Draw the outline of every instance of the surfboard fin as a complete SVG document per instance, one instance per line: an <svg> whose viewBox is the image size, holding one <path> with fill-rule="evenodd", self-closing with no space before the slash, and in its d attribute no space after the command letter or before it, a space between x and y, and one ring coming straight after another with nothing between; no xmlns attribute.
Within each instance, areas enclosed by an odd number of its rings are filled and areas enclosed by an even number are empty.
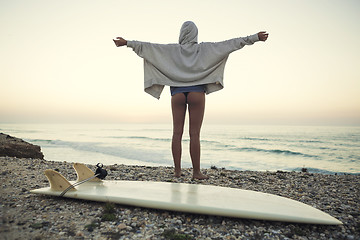
<svg viewBox="0 0 360 240"><path fill-rule="evenodd" d="M77 176L77 180L75 181L79 182L94 176L95 174L94 172L85 165L81 163L74 163L73 168L75 169ZM98 178L94 178L88 181L92 182L100 182L102 181Z"/></svg>
<svg viewBox="0 0 360 240"><path fill-rule="evenodd" d="M60 173L49 169L44 172L50 183L50 188L55 191L63 191L70 187L71 185L71 183L62 175ZM72 189L69 191L74 191L77 189Z"/></svg>

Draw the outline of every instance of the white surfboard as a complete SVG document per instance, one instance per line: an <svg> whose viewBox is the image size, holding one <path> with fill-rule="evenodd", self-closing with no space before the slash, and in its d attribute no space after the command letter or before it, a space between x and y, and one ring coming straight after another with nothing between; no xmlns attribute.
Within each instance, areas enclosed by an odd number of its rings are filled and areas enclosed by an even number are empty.
<svg viewBox="0 0 360 240"><path fill-rule="evenodd" d="M326 213L315 208L300 202L271 194L263 193L254 191L223 187L195 184L175 183L144 181L100 181L98 179L81 184L67 192L63 197L122 204L141 207L175 211L202 214L241 218L302 223L315 224L338 225L343 223ZM33 190L31 192L39 194L58 196L72 184L77 183L68 181L60 174L52 170L46 170L45 173L50 182L50 187ZM74 164L78 177L78 181L85 179L95 174L83 164Z"/></svg>

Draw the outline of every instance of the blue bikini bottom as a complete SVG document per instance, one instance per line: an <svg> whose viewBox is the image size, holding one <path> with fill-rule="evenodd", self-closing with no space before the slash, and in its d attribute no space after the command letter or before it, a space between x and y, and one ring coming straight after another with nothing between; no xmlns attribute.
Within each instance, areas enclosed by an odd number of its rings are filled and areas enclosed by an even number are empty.
<svg viewBox="0 0 360 240"><path fill-rule="evenodd" d="M182 93L197 92L205 92L205 85L198 85L194 86L178 87L170 87L171 95L172 96L178 93Z"/></svg>
<svg viewBox="0 0 360 240"><path fill-rule="evenodd" d="M172 96L178 93L182 93L184 94L186 98L186 103L187 101L187 97L190 91L191 92L205 92L205 85L198 85L194 86L178 87L170 87L171 95Z"/></svg>

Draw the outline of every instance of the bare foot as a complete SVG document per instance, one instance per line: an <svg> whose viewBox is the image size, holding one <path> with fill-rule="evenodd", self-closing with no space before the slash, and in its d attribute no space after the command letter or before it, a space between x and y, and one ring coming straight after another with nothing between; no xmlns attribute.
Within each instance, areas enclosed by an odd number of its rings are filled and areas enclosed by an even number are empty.
<svg viewBox="0 0 360 240"><path fill-rule="evenodd" d="M193 179L204 180L204 179L208 179L209 177L205 175L200 172L198 173L193 173Z"/></svg>
<svg viewBox="0 0 360 240"><path fill-rule="evenodd" d="M181 177L181 170L175 170L174 177L178 177L177 178Z"/></svg>

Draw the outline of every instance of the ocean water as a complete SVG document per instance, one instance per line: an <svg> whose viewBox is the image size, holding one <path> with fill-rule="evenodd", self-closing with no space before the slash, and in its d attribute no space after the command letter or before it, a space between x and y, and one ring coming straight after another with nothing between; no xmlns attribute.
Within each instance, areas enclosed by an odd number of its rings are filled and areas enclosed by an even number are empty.
<svg viewBox="0 0 360 240"><path fill-rule="evenodd" d="M273 126L219 125L203 124L201 139L202 152L201 163L202 168L209 168L213 166L235 170L274 171L280 170L287 171L300 171L304 166L310 172L316 172L328 174L339 173L360 174L360 127L320 126ZM57 124L0 124L0 132L14 136L40 146L47 160L57 161L78 162L93 164L100 162L105 165L112 164L143 165L148 166L172 166L171 144L172 128L170 124L91 124L87 125ZM182 167L191 167L191 160L189 154L189 136L185 127L183 142Z"/></svg>

